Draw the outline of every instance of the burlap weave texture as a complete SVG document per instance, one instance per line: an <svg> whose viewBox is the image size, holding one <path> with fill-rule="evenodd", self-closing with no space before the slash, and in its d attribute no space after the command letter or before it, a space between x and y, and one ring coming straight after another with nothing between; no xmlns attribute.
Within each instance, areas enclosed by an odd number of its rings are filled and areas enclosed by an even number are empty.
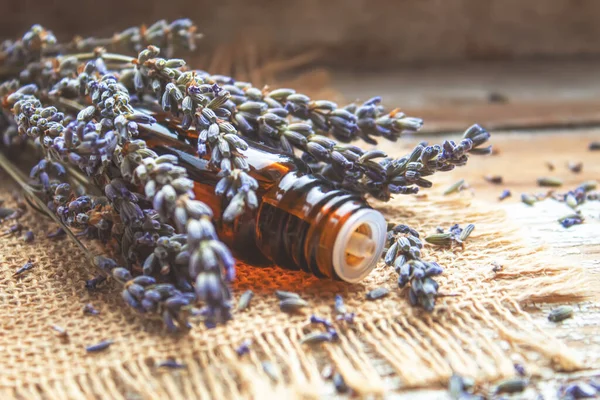
<svg viewBox="0 0 600 400"><path fill-rule="evenodd" d="M381 265L360 285L319 280L304 273L239 265L234 290L236 297L249 288L256 293L248 310L237 314L229 324L207 331L201 324L185 335L173 336L165 333L160 323L144 319L125 307L114 281L93 292L84 288L84 281L91 277L82 266L86 262L77 247L66 238L57 241L44 236L56 227L31 210L22 221L36 233L35 243L25 244L20 237L10 236L0 238L0 399L71 398L154 399L165 398L245 398L320 397L334 394L332 385L321 377L320 370L329 363L340 372L349 386L360 395L384 395L387 391L405 388L443 386L453 372L475 378L479 383L515 375L513 363L519 360L531 372L546 365L564 371L582 367L575 353L535 326L520 306L523 302L581 298L586 293L582 271L545 262L536 249L527 247L518 233L506 223L504 212L476 202L466 193L448 199L435 190L425 199L401 197L387 204L376 204L391 221L409 223L421 232L432 232L438 224L446 227L453 223L475 223L476 229L464 249L440 250L427 246L424 259L435 259L447 269L440 279L442 293L452 296L442 297L432 315L409 306L406 290L398 290L394 270ZM334 294L342 294L349 309L357 313L355 325L337 324L341 341L310 348L299 344L299 337L314 328L308 322L311 313L331 318ZM278 310L274 289L298 291L312 306L305 315L290 316ZM392 293L386 298L373 302L365 301L366 291L378 286L388 287ZM107 351L86 355L85 346L107 339L116 341ZM181 370L160 370L154 365L171 357L188 366ZM233 350L245 339L253 340L250 354L239 359ZM36 267L18 279L12 274L31 257ZM8 178L3 174L1 197L11 206ZM260 364L269 360L276 368L278 379L271 379ZM70 339L64 342L50 327L55 324L67 329ZM101 313L97 316L84 315L83 306L91 302ZM504 266L500 273L491 272L494 261Z"/></svg>

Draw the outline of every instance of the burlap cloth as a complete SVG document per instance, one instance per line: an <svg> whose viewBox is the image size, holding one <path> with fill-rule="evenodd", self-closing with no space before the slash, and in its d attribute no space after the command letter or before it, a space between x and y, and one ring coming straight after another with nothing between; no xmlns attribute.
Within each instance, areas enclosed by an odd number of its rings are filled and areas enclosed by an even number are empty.
<svg viewBox="0 0 600 400"><path fill-rule="evenodd" d="M354 285L317 279L302 272L239 265L234 290L236 296L250 288L256 294L248 310L237 314L231 323L209 330L199 325L183 336L166 335L161 324L146 320L125 307L114 281L93 292L84 288L84 280L91 278L84 268L85 259L70 239L50 240L44 234L56 227L31 210L22 221L36 233L36 240L31 245L12 235L0 239L0 399L75 398L147 399L162 398L244 398L321 397L334 394L333 386L319 374L327 363L340 372L349 386L360 395L382 395L388 391L406 388L444 386L452 372L475 378L479 384L515 375L514 362L522 363L531 374L543 366L567 371L582 367L575 352L537 327L520 306L526 302L572 300L586 295L582 270L546 261L539 249L528 247L518 230L508 225L503 211L479 202L467 192L445 198L439 194L446 184L440 182L429 193L427 200L402 195L388 204L375 204L391 221L408 223L422 232L431 232L439 225L474 223L477 227L464 249L442 250L426 246L425 258L436 260L447 269L440 279L442 293L454 295L437 299L439 304L431 315L409 306L406 290L398 291L395 272L381 264L363 283ZM349 309L357 314L354 325L339 324L340 341L309 348L299 344L299 337L312 329L308 321L311 313L331 318L333 300L336 293L342 294ZM290 316L279 311L274 289L297 291L310 302L312 309L304 315ZM365 301L365 291L383 285L393 292L386 298L374 302ZM110 338L116 342L105 352L87 355L84 347ZM188 367L181 370L158 370L155 364L173 357ZM37 267L17 279L12 274L30 257ZM251 353L240 358L233 350L245 339L252 339ZM0 195L10 207L10 182L3 173ZM262 370L261 362L269 361L277 368L278 380L274 380ZM67 328L70 339L65 343L50 327L54 324ZM96 316L84 315L83 306L90 302L101 312ZM491 272L494 261L504 266L500 273Z"/></svg>

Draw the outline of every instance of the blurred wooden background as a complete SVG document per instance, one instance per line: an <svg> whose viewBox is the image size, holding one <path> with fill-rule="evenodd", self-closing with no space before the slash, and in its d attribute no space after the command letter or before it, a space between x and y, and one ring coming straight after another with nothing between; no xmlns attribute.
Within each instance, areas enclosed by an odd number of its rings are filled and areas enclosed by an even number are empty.
<svg viewBox="0 0 600 400"><path fill-rule="evenodd" d="M324 49L323 62L331 66L361 68L388 68L403 64L451 62L469 60L509 60L527 58L553 58L600 55L600 26L597 22L600 12L600 2L593 0L376 0L283 1L271 0L239 1L171 0L167 1L79 0L1 0L0 37L6 38L21 34L34 23L39 23L54 31L59 37L68 38L75 33L86 35L105 35L133 24L150 23L158 19L192 18L208 38L203 44L208 50L221 43L233 40L241 34L269 42L294 54L312 48Z"/></svg>
<svg viewBox="0 0 600 400"><path fill-rule="evenodd" d="M191 18L206 36L200 41L198 54L185 56L192 66L250 81L256 85L289 86L315 97L333 99L342 103L381 94L390 109L400 105L406 113L424 118L426 132L452 132L461 130L476 120L490 129L545 128L599 125L600 118L600 81L596 79L600 66L600 0L331 0L277 1L273 0L237 1L171 0L167 1L79 0L0 0L0 38L19 38L33 23L41 23L66 42L76 34L84 36L108 36L131 25L149 24L159 19ZM291 72L286 78L281 79L281 70Z"/></svg>

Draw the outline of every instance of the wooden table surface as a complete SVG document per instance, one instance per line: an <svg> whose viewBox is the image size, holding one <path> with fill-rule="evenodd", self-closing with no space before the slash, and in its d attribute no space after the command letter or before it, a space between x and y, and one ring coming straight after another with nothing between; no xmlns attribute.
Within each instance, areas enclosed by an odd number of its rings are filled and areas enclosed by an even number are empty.
<svg viewBox="0 0 600 400"><path fill-rule="evenodd" d="M447 175L435 177L434 184L445 185L464 177L477 200L505 209L509 222L520 226L524 235L530 238L532 245L544 245L545 256L549 256L558 262L584 266L589 276L590 298L586 301L572 305L575 309L574 317L560 324L551 323L547 319L548 311L557 305L539 304L528 304L524 307L530 312L538 324L562 339L581 355L590 369L569 375L549 373L539 385L546 400L554 398L558 385L567 378L575 379L580 376L600 376L600 253L600 201L590 202L582 205L581 209L586 218L584 224L565 229L556 220L572 211L565 204L552 200L539 201L533 207L523 204L520 199L521 193L540 193L548 191L537 186L536 179L542 176L559 177L565 182L559 192L574 188L586 180L600 180L600 152L588 151L589 142L600 139L600 128L580 130L559 130L539 132L529 131L492 132L492 143L500 154L484 157L471 157L467 166L453 171ZM441 391L410 392L404 398L447 398L446 392ZM583 161L583 170L578 174L571 172L566 165L570 161ZM500 185L493 185L482 179L486 175L502 175L504 182ZM504 188L511 190L513 196L501 202L497 198ZM437 143L448 136L428 136L429 143ZM547 161L552 162L556 168L551 172L546 165ZM521 398L535 398L536 394L531 391ZM424 138L416 136L413 145Z"/></svg>

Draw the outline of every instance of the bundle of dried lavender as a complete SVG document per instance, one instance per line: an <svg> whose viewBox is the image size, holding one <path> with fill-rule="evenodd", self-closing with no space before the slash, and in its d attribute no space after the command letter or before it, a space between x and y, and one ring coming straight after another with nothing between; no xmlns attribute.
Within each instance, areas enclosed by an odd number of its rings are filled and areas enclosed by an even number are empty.
<svg viewBox="0 0 600 400"><path fill-rule="evenodd" d="M277 153L299 154L316 175L340 188L387 201L392 194L416 193L419 187L431 187L426 177L467 163L468 153L489 154L492 148L482 147L490 135L476 124L467 130L461 143L450 141L432 147L422 143L406 156L395 160L376 150L368 152L348 143L358 139L375 144L374 136L394 141L403 133L417 131L423 123L396 110L386 112L378 96L360 105L341 107L327 100L313 100L290 89L262 90L232 78L189 69L184 60L172 57L178 50L193 50L198 35L191 21L184 19L168 23L161 20L147 29L130 28L107 39L77 39L67 44L58 44L52 33L37 25L17 41L4 43L0 50L3 82L0 86L3 107L1 117L3 147L36 153L40 160L31 170L29 187L62 224L86 237L120 243L120 262L96 257L94 263L102 273L124 284L123 297L137 312L161 315L170 331L188 327L189 314L201 315L209 327L231 318L231 295L228 285L235 277L234 260L228 248L218 238L212 223L212 209L194 197L193 183L175 156L156 154L138 135L141 130L151 131L157 119L183 130L195 130L198 156L210 159L210 166L221 173L216 192L229 200L222 219L229 222L257 206L257 181L247 173L249 166L242 152L249 147L244 138L260 141ZM420 305L431 310L435 290L415 288L419 282L428 285L428 274L418 281L414 272L412 284ZM408 264L416 271L420 261L415 256ZM108 51L137 52L135 57ZM167 58L161 58L159 46L166 50ZM200 304L206 306L198 313L194 308Z"/></svg>

